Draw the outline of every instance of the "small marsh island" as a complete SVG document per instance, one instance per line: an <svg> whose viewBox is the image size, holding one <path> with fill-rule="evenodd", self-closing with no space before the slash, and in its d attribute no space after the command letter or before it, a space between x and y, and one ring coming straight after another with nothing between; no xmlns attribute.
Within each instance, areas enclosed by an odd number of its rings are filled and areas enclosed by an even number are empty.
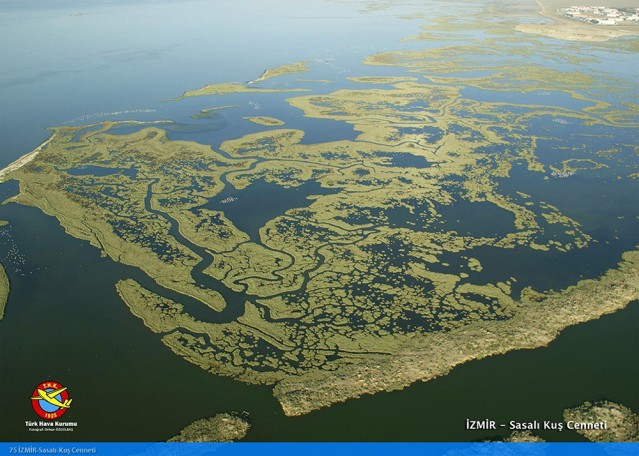
<svg viewBox="0 0 639 456"><path fill-rule="evenodd" d="M168 442L190 442L194 443L215 442L229 442L241 440L245 437L251 426L248 416L249 415L235 412L228 412L213 416L215 417L198 420L185 427L179 434L168 440Z"/></svg>

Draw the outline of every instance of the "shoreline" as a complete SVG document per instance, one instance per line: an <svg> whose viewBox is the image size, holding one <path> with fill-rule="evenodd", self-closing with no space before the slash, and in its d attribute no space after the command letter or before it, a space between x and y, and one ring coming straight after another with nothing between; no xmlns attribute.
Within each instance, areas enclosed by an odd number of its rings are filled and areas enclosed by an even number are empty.
<svg viewBox="0 0 639 456"><path fill-rule="evenodd" d="M0 171L0 183L3 183L6 176L12 172L17 170L34 160L41 151L46 146L55 138L56 134L54 131L47 139L32 151L20 157L8 165Z"/></svg>
<svg viewBox="0 0 639 456"><path fill-rule="evenodd" d="M2 169L0 171L0 183L4 183L7 175L19 169L35 159L45 146L55 139L57 127L48 129L54 130L52 134L42 143L30 152L20 157ZM171 120L139 121L134 120L112 121L107 120L83 126L87 128L97 125L116 124L151 125L175 123Z"/></svg>
<svg viewBox="0 0 639 456"><path fill-rule="evenodd" d="M537 5L542 9L536 13L541 16L554 21L550 23L539 23L533 24L529 23L516 25L516 30L525 33L539 35L551 38L560 39L570 41L601 42L616 38L634 36L639 36L639 27L632 29L627 29L634 26L601 26L577 21L556 13L554 9L542 0L536 0Z"/></svg>
<svg viewBox="0 0 639 456"><path fill-rule="evenodd" d="M327 372L312 371L300 376L292 376L275 383L273 394L280 404L286 416L300 416L319 409L366 395L401 390L417 382L424 382L446 375L456 367L473 360L482 359L518 350L528 350L546 347L552 342L568 327L585 323L626 308L630 303L639 299L639 246L624 253L617 268L611 269L598 278L584 279L559 291L541 294L529 289L518 303L519 314L514 318L491 324L477 323L446 333L426 333L403 345L402 349L385 359L376 359Z"/></svg>
<svg viewBox="0 0 639 456"><path fill-rule="evenodd" d="M244 84L250 85L258 83L268 79L271 77L269 73L271 73L270 72L269 68L263 71L263 72L259 77L253 80L248 81Z"/></svg>

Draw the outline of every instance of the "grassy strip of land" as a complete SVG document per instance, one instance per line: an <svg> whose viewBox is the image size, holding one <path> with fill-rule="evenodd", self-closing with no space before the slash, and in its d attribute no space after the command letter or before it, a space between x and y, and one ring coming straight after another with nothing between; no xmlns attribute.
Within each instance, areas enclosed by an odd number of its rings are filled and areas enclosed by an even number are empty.
<svg viewBox="0 0 639 456"><path fill-rule="evenodd" d="M10 291L10 284L4 267L0 264L0 321L3 318L6 305Z"/></svg>
<svg viewBox="0 0 639 456"><path fill-rule="evenodd" d="M243 119L247 120L260 125L267 126L280 126L284 125L284 122L276 118L263 116L250 116L248 117L243 117Z"/></svg>
<svg viewBox="0 0 639 456"><path fill-rule="evenodd" d="M237 107L237 105L229 105L225 106L214 107L203 109L197 114L192 115L191 117L195 119L206 118L215 115L216 111L233 108Z"/></svg>
<svg viewBox="0 0 639 456"><path fill-rule="evenodd" d="M210 95L224 95L238 93L270 93L293 92L303 92L310 91L310 89L296 88L260 88L245 84L239 83L220 83L218 84L210 84L198 89L186 91L181 97L175 99L175 101L185 98L190 97Z"/></svg>

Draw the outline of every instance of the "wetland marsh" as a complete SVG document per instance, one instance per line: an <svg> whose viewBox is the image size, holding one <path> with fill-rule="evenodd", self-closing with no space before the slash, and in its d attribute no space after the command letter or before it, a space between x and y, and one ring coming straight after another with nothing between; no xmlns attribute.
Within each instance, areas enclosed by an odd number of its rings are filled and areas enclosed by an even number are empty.
<svg viewBox="0 0 639 456"><path fill-rule="evenodd" d="M420 7L409 3L397 7L395 22L410 12L415 35L365 48L358 60L337 57L342 72L327 57L276 59L261 74L182 87L183 96L164 103L162 117L138 124L116 120L54 126L48 141L1 174L6 186L18 180L19 188L8 193L1 217L53 218L96 262L114 271L100 286L109 290L109 306L119 306L118 317L136 328L136 339L165 362L171 353L178 373L185 360L229 390L235 400L245 388L257 402L238 401L250 412L260 410L247 438L277 438L260 419L269 413L304 424L357 408L352 399L404 389L430 388L414 384L423 380L442 385L466 363L494 362L495 356L524 349L547 350L568 326L581 325L619 311L639 299L639 145L639 85L608 63L631 58L632 52L610 40L606 45L563 41L517 32L518 24L538 14L533 2L442 7L438 16L422 20ZM397 433L399 439L472 439L468 433L441 430L441 434ZM632 409L639 406L613 379L609 394ZM290 438L331 439L330 435L300 429ZM13 284L7 313L22 311ZM560 398L556 410L579 405ZM367 13L350 3L366 24ZM375 395L358 401L385 403ZM632 357L632 340L630 346L618 353ZM162 438L175 435L186 421Z"/></svg>

